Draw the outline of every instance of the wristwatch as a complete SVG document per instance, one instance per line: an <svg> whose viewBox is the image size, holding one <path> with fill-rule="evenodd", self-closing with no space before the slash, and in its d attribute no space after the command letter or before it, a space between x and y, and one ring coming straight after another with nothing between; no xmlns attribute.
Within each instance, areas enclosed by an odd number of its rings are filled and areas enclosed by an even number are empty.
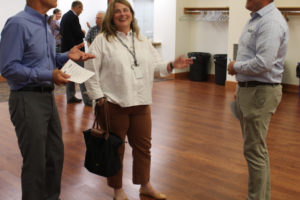
<svg viewBox="0 0 300 200"><path fill-rule="evenodd" d="M170 64L171 72L174 68L174 67L172 63L173 62L168 63Z"/></svg>

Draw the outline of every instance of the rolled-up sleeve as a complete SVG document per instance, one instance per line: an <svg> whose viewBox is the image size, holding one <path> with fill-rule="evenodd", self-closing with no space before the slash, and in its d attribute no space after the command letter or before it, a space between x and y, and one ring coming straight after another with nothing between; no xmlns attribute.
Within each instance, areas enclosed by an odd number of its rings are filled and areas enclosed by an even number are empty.
<svg viewBox="0 0 300 200"><path fill-rule="evenodd" d="M155 49L150 41L148 41L148 46L150 49L150 51L152 55L154 65L155 69L155 72L158 72L161 77L165 77L170 75L171 73L168 72L167 67L168 63L163 61L157 50Z"/></svg>
<svg viewBox="0 0 300 200"><path fill-rule="evenodd" d="M101 41L99 41L96 39L92 44L89 49L89 53L97 56L95 57L97 58L87 60L84 64L85 68L86 69L91 71L95 73L90 79L85 82L85 85L87 89L88 95L92 100L95 100L104 97L104 95L100 85L100 81L99 79L101 67L101 56L102 54L100 48L101 44L97 44Z"/></svg>

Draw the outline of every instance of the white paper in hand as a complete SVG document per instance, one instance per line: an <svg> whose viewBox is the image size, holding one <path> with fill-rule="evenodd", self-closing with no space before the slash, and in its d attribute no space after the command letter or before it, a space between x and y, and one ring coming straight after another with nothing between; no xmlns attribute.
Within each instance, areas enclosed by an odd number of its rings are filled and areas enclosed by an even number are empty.
<svg viewBox="0 0 300 200"><path fill-rule="evenodd" d="M89 79L90 77L94 75L94 72L92 72L83 68L73 61L69 59L65 64L61 70L63 72L71 76L70 77L68 80L73 82L81 84L82 83Z"/></svg>

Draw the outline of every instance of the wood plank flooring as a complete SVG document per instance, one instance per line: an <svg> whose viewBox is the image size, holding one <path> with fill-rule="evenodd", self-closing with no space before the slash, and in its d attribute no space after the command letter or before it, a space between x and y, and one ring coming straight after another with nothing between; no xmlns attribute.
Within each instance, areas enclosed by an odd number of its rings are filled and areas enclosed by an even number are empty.
<svg viewBox="0 0 300 200"><path fill-rule="evenodd" d="M228 104L233 100L234 91L213 83L201 82L193 82L186 80L170 80L172 81L155 82L153 90L152 121L153 127L151 181L157 189L167 194L169 200L245 200L247 196L247 168L242 151L242 140L239 122L232 117ZM271 166L272 200L291 200L300 199L300 100L299 95L286 93L276 113L272 118L268 136L268 142ZM83 167L85 148L82 134L82 130L88 129L92 125L93 117L91 108L78 104L66 105L65 95L57 95L56 99L61 119L65 149L65 156L61 200L111 200L113 192L106 184L106 180L90 173ZM0 106L0 200L21 200L20 176L21 159L14 130L9 117L7 102L2 102ZM131 177L132 158L130 146L126 144L123 182L125 191L131 199L151 200L144 197L138 195L139 186L132 184Z"/></svg>

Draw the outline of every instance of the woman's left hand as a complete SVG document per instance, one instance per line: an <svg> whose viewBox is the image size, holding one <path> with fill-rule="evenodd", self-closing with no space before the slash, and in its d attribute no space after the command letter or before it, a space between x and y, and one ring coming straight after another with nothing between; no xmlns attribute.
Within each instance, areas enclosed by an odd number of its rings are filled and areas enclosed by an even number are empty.
<svg viewBox="0 0 300 200"><path fill-rule="evenodd" d="M178 56L180 57L177 57L173 63L174 68L185 68L191 64L193 64L193 59L191 58L185 58L182 56Z"/></svg>

